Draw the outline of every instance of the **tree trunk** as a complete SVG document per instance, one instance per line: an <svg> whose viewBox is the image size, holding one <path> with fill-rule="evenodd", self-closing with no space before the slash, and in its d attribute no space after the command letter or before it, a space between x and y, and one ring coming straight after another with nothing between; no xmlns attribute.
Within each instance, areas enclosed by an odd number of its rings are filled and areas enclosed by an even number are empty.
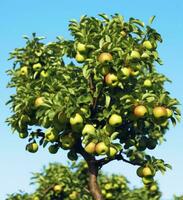
<svg viewBox="0 0 183 200"><path fill-rule="evenodd" d="M88 164L89 170L88 168L89 172L89 189L93 198L93 200L104 200L104 199L101 192L100 188L97 181L98 171L98 166L96 164L95 160L91 160L93 161L89 161Z"/></svg>

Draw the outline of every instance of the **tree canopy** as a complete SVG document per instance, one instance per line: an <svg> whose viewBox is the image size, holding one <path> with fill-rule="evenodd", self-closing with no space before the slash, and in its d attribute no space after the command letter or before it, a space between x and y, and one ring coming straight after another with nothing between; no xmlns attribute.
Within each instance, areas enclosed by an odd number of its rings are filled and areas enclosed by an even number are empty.
<svg viewBox="0 0 183 200"><path fill-rule="evenodd" d="M97 181L97 175L100 168L112 160L121 160L130 164L139 166L138 173L144 184L153 183L153 178L158 170L164 172L169 165L161 159L150 156L149 151L155 148L164 141L166 132L171 124L175 125L180 119L180 110L176 107L179 103L177 99L173 98L164 86L165 82L171 82L167 77L157 71L156 66L162 64L158 51L158 45L162 40L161 35L150 25L155 17L151 18L148 25L137 19L131 18L126 22L121 15L116 14L109 17L104 14L100 14L100 19L94 17L82 16L79 22L71 20L69 24L69 29L73 39L68 40L58 36L56 41L45 44L42 37L37 37L35 33L31 39L25 35L26 43L24 47L15 49L10 55L10 59L14 59L13 68L7 71L11 78L8 86L16 89L15 94L11 95L9 103L13 114L6 120L14 131L18 132L20 138L28 138L27 150L33 153L37 152L40 146L48 147L50 153L57 153L59 149L68 150L68 158L75 161L80 154L86 161L89 167L89 176L90 190L94 199L103 199Z"/></svg>

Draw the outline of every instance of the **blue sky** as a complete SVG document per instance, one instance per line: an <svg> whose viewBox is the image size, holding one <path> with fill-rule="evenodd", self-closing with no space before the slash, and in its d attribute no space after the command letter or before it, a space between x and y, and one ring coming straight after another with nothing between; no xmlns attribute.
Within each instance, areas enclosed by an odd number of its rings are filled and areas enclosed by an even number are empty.
<svg viewBox="0 0 183 200"><path fill-rule="evenodd" d="M109 14L120 13L127 19L130 17L138 18L147 23L150 16L156 15L156 19L153 25L162 35L164 42L159 48L160 54L164 62L164 66L158 68L160 72L165 74L174 82L166 86L173 96L179 99L182 104L183 100L182 91L183 83L182 75L183 73L182 61L183 55L183 39L182 35L183 31L183 0L177 0L172 1L158 0L149 1L145 0L87 0L54 0L50 1L46 0L42 0L38 1L34 0L5 0L7 1L0 0L0 139L0 163L0 199L5 199L6 194L18 191L19 188L29 192L33 190L33 186L29 186L29 179L32 172L39 171L42 167L50 162L56 161L66 163L66 156L62 151L57 155L49 155L46 150L40 150L37 154L31 155L24 150L26 141L18 139L17 135L12 135L11 131L4 122L9 113L9 109L4 105L8 99L11 91L6 89L8 78L4 71L11 67L11 62L6 61L10 51L25 44L21 35L31 35L32 32L36 32L40 36L46 36L46 41L53 41L57 36L62 35L66 38L70 37L67 29L69 20L74 18L79 19L81 15L85 14L95 16L99 13L105 13ZM163 194L163 199L170 199L173 194L183 194L183 177L182 168L183 158L182 154L183 150L183 141L182 137L183 127L181 122L176 128L171 128L166 135L167 142L158 148L152 154L172 164L173 170L167 172L164 176L158 173L157 177ZM103 169L108 172L117 172L125 175L131 181L132 185L141 186L141 181L135 176L135 167L123 163L113 162Z"/></svg>

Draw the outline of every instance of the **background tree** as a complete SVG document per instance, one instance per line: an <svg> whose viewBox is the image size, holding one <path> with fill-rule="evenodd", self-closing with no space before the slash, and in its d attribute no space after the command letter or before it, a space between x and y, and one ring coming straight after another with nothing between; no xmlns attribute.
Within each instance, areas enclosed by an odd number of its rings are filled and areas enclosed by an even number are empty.
<svg viewBox="0 0 183 200"><path fill-rule="evenodd" d="M88 167L85 162L81 162L77 164L73 162L69 167L56 163L49 164L49 166L43 168L42 172L38 173L33 173L32 184L36 185L36 191L30 194L22 192L17 193L8 195L7 200L60 200L80 200L78 199L87 200L91 200L92 198L90 194L87 182L87 173ZM119 200L123 199L136 200L153 200L160 199L161 195L157 184L150 185L152 187L146 187L130 189L128 180L124 176L115 174L109 175L99 172L99 182L101 187L102 193L107 200Z"/></svg>
<svg viewBox="0 0 183 200"><path fill-rule="evenodd" d="M177 108L178 101L170 96L169 92L164 87L164 83L170 80L163 75L157 72L155 64L162 64L157 51L157 44L162 41L160 34L154 29L149 26L155 17L150 18L150 24L146 26L140 20L131 18L126 23L121 15L115 14L110 18L104 14L100 14L101 20L93 17L83 16L79 22L71 20L69 26L73 40L68 40L58 37L57 41L46 44L42 42L43 37L37 37L34 33L32 39L26 38L26 46L22 48L16 48L11 54L10 59L14 59L13 69L7 71L11 78L8 86L16 89L16 93L12 95L10 101L13 114L7 121L14 131L18 132L20 138L28 138L27 151L34 153L38 150L39 146L48 147L50 153L56 153L60 149L68 150L68 158L75 161L80 154L88 163L89 181L89 189L93 199L102 200L102 193L97 181L98 173L102 166L113 160L121 160L130 164L139 166L137 174L147 186L154 182L153 178L158 170L164 172L169 165L164 163L163 159L158 159L145 153L146 149L152 150L164 141L164 136L171 122L175 125L180 118L180 112Z"/></svg>

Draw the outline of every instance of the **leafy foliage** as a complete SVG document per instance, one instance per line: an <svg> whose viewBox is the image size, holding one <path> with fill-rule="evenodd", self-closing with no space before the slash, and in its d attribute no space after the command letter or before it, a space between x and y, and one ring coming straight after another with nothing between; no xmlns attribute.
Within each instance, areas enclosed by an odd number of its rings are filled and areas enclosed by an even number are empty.
<svg viewBox="0 0 183 200"><path fill-rule="evenodd" d="M84 199L88 200L93 199L90 197L89 190L87 184L87 166L85 162L80 162L79 164L73 163L67 167L63 165L56 163L51 163L48 167L44 167L43 171L39 173L33 173L32 183L37 185L36 191L31 194L24 193L22 192L14 194L8 195L7 200L38 200L42 199L49 200L53 200L51 199L57 200L64 199L62 200L80 199L84 200ZM145 200L153 200L160 199L161 195L158 186L156 191L152 192L146 187L130 189L129 182L124 176L115 174L109 175L101 172L99 176L99 180L105 199L112 199L119 200L123 199L138 200L142 199ZM55 190L55 186L61 186L61 190ZM75 198L72 198L73 194L77 194Z"/></svg>
<svg viewBox="0 0 183 200"><path fill-rule="evenodd" d="M69 30L74 39L68 40L58 37L56 41L44 45L42 37L38 37L34 33L32 39L25 37L26 41L25 47L15 49L10 55L10 59L14 60L13 68L7 72L11 77L8 87L16 88L16 93L10 97L9 103L13 114L6 120L13 130L18 132L20 138L28 138L27 151L34 153L38 151L39 146L48 147L49 153L57 153L59 149L69 150L68 155L69 160L77 160L79 153L89 162L94 159L98 168L115 159L122 160L131 164L149 168L152 172L150 177L141 176L143 181L146 185L153 181L153 177L159 169L163 174L171 166L161 160L146 154L145 149L152 150L165 140L165 134L171 123L175 125L180 119L179 103L177 99L171 97L170 93L165 89L164 85L169 79L156 71L156 65L162 64L157 48L158 43L162 41L161 35L150 26L155 17L151 18L148 25L137 19L131 18L127 21L118 13L110 17L104 14L100 14L100 19L94 17L82 16L79 22L71 20L69 24ZM101 155L105 157L99 160L95 159Z"/></svg>

